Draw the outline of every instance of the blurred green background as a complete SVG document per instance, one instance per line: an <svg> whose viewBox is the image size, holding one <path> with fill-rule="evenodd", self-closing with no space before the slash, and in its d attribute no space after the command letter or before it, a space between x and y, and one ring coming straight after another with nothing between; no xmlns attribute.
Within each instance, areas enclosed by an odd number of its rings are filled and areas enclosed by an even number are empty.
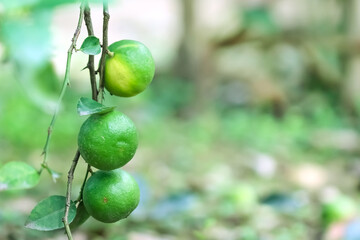
<svg viewBox="0 0 360 240"><path fill-rule="evenodd" d="M297 239L360 240L359 192L360 184L360 126L358 121L360 113L360 2L355 0L124 0L110 2L109 43L124 39L134 39L142 42L151 49L157 66L156 76L149 88L138 96L128 99L105 95L105 105L113 105L133 119L139 131L139 147L134 159L124 168L135 176L141 188L141 204L128 219L112 224L105 224L90 219L74 233L74 239L147 240L207 239L222 240L292 240ZM48 128L64 75L67 50L77 23L80 2L69 0L48 1L44 0L1 0L0 8L0 166L10 161L23 161L39 169L42 159L41 154ZM40 184L31 190L0 192L0 239L66 239L62 231L46 233L24 229L23 224L35 204L50 195L65 195L66 175L77 147L77 135L84 118L76 114L76 104L79 98L91 96L88 72L80 70L86 65L87 55L77 51L73 56L71 71L71 84L66 93L54 130L50 147L49 166L63 175L55 184L48 174L42 174ZM95 34L101 39L102 25L102 6L95 1L91 5ZM75 173L72 198L77 197L86 168L85 162L81 160ZM78 45L86 38L86 30L83 26Z"/></svg>

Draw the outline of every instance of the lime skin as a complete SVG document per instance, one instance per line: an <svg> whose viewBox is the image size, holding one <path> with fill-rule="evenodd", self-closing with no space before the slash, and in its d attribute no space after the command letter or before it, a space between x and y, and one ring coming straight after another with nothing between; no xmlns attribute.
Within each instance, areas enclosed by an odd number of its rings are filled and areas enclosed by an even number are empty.
<svg viewBox="0 0 360 240"><path fill-rule="evenodd" d="M132 159L135 154L138 144L138 136L136 128L134 124L127 116L120 112L115 110L108 113L91 115L82 125L78 136L78 146L81 155L86 162L92 166L102 170L111 170L122 167Z"/></svg>
<svg viewBox="0 0 360 240"><path fill-rule="evenodd" d="M139 186L131 175L120 169L109 171L97 171L89 178L85 185L83 192L83 200L85 208L91 216L100 221L106 223L112 223L128 217L133 210L138 206L140 198L140 193Z"/></svg>
<svg viewBox="0 0 360 240"><path fill-rule="evenodd" d="M138 94L145 90L152 80L155 73L155 64L150 51L145 45L137 41L131 40L121 40L110 45L107 49L114 54L107 55L105 62L105 72L104 76L105 80L105 88L113 95L124 97L130 97Z"/></svg>

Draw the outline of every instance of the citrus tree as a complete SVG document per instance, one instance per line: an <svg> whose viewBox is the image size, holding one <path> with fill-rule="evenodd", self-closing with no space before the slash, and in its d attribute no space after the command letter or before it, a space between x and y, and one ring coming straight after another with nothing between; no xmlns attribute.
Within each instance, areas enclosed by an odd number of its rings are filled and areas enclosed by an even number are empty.
<svg viewBox="0 0 360 240"><path fill-rule="evenodd" d="M48 231L65 228L68 239L72 239L72 231L87 220L90 216L102 222L109 223L126 218L138 205L140 198L139 186L131 175L120 169L132 159L138 146L138 135L136 127L129 117L116 110L114 106L109 107L102 104L104 97L104 89L108 90L110 94L122 97L132 97L144 91L152 81L155 71L155 66L153 58L148 48L140 42L132 40L124 40L118 41L108 46L108 23L110 18L107 1L103 0L103 18L102 41L94 35L89 3L85 0L81 1L79 19L68 51L65 74L57 105L49 126L46 142L43 151L43 159L39 170L23 162L9 162L0 168L0 191L30 188L34 187L39 183L40 175L44 172L49 172L54 180L60 175L48 166L48 154L52 133L63 97L70 82L70 67L73 53L80 51L88 55L88 62L85 68L89 70L89 81L92 91L92 99L83 97L78 100L77 109L80 116L90 116L82 125L78 135L78 147L68 173L67 188L64 195L57 195L51 196L39 202L31 212L24 227L42 231ZM81 155L88 165L80 192L76 199L71 199L73 175ZM77 49L77 41L84 21L89 35ZM94 58L96 54L101 54L100 61L96 69ZM100 169L96 172L93 168Z"/></svg>

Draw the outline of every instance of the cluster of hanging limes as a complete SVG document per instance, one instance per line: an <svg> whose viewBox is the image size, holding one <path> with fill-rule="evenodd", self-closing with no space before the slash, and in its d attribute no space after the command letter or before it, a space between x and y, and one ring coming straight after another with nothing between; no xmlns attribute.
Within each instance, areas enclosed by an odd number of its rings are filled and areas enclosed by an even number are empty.
<svg viewBox="0 0 360 240"><path fill-rule="evenodd" d="M113 111L103 114L93 114L82 124L78 137L78 146L81 155L86 162L99 170L92 175L85 184L83 192L83 202L86 210L91 216L100 221L108 223L117 221L126 217L137 207L140 197L139 187L133 177L123 170L120 169L132 159L136 151L138 144L138 137L136 128L133 122L125 115L118 111ZM105 64L105 87L111 94L123 97L131 97L145 90L154 77L155 67L154 61L150 52L146 46L139 42L131 40L123 40L114 43L108 47L109 51L114 53L106 57Z"/></svg>

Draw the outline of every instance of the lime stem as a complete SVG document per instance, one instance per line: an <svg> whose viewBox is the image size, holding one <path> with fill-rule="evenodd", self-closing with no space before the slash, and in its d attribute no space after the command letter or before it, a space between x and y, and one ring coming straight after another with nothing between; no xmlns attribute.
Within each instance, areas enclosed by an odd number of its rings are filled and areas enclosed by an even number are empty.
<svg viewBox="0 0 360 240"><path fill-rule="evenodd" d="M112 52L108 50L107 51L107 55L110 55L108 56L113 57L114 56L114 52Z"/></svg>
<svg viewBox="0 0 360 240"><path fill-rule="evenodd" d="M94 56L89 54L87 68L88 68L90 76L90 81L92 92L92 99L96 101L98 100L98 91L96 81L96 74L94 64ZM84 18L85 24L87 28L88 36L92 36L95 34L94 33L91 16L90 8L88 2L86 1L85 5L84 14Z"/></svg>
<svg viewBox="0 0 360 240"><path fill-rule="evenodd" d="M108 51L108 25L110 17L108 9L108 2L109 1L105 0L103 2L103 30L102 53L99 65L98 71L100 74L99 89L98 102L99 100L101 104L102 103L104 98L104 86L105 82L104 81L105 61L106 55Z"/></svg>

